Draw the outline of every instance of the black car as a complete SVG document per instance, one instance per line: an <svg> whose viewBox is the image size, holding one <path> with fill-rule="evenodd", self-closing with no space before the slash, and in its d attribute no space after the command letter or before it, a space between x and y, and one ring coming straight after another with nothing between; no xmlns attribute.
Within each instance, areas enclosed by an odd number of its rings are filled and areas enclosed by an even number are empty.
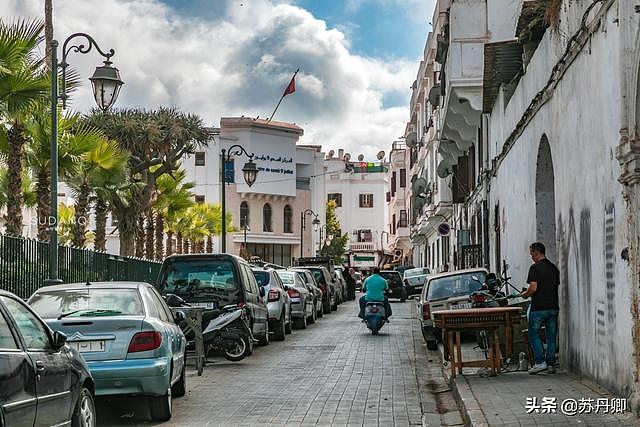
<svg viewBox="0 0 640 427"><path fill-rule="evenodd" d="M66 345L66 336L59 332L53 332L40 317L36 314L18 297L8 292L0 291L0 425L9 427L20 426L85 425L96 426L96 417L94 399L94 382L84 361L78 352Z"/></svg>
<svg viewBox="0 0 640 427"><path fill-rule="evenodd" d="M404 283L401 276L399 272L394 270L384 270L380 272L380 276L386 280L388 285L390 289L389 296L391 298L397 298L404 302L408 298L408 293Z"/></svg>
<svg viewBox="0 0 640 427"><path fill-rule="evenodd" d="M207 326L209 322L219 314L218 309L228 305L235 305L240 308L244 308L254 335L262 345L267 345L269 341L268 314L267 305L263 302L264 290L259 287L249 264L242 258L228 254L186 254L167 257L163 262L157 282L157 287L163 296L170 294L175 294L194 307L200 307L205 309L203 316L203 329Z"/></svg>

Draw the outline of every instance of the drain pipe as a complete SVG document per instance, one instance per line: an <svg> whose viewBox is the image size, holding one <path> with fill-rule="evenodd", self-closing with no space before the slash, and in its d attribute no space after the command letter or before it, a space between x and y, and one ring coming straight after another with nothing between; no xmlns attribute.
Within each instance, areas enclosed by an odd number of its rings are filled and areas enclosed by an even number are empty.
<svg viewBox="0 0 640 427"><path fill-rule="evenodd" d="M490 187L489 161L489 114L482 114L481 118L482 134L482 150L483 162L482 169L483 191L482 213L483 221L482 225L483 229L483 239L484 267L489 271L491 266L489 252L489 211L488 206L490 194Z"/></svg>

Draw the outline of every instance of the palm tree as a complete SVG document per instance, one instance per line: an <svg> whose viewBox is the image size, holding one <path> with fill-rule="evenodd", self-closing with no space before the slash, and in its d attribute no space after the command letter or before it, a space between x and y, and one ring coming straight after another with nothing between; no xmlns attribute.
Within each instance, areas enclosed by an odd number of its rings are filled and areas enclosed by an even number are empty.
<svg viewBox="0 0 640 427"><path fill-rule="evenodd" d="M25 130L25 125L33 111L38 109L41 104L47 102L50 89L50 77L43 66L43 58L38 58L36 49L42 33L44 25L39 20L27 21L23 20L10 24L0 20L0 122L5 128L8 149L7 160L8 171L7 178L7 201L6 230L8 234L21 235L22 227L22 175L23 149L28 140Z"/></svg>
<svg viewBox="0 0 640 427"><path fill-rule="evenodd" d="M37 201L35 186L29 175L23 172L22 179L22 195L24 206L31 208L35 206ZM0 209L5 208L7 204L7 169L3 167L4 168L0 168Z"/></svg>
<svg viewBox="0 0 640 427"><path fill-rule="evenodd" d="M186 178L186 174L185 170L180 168L171 175L167 174L162 175L156 180L157 194L153 209L155 213L155 256L156 260L162 260L164 256L163 240L163 236L165 229L165 222L168 216L174 213L186 210L194 205L193 196L191 190L195 184L188 182L184 182ZM172 241L172 229L167 225L166 229L167 235L167 241L166 252L170 254L170 245Z"/></svg>
<svg viewBox="0 0 640 427"><path fill-rule="evenodd" d="M67 182L75 193L75 220L73 230L73 246L80 247L85 245L86 220L90 206L90 199L96 188L103 188L115 183L122 182L125 178L125 167L129 156L121 151L115 142L106 140L100 131L89 128L81 128L74 133L75 138L79 139L78 145L94 145L93 149L85 154L70 172Z"/></svg>

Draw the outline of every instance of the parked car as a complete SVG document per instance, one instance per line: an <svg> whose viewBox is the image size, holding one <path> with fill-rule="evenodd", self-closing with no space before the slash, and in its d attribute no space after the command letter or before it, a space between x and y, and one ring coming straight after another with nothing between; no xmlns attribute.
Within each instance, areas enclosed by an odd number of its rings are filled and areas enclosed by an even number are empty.
<svg viewBox="0 0 640 427"><path fill-rule="evenodd" d="M312 291L315 297L314 299L316 311L316 318L320 318L324 316L323 309L323 293L315 279L310 271L304 269L290 268L289 271L293 271L299 273L310 291Z"/></svg>
<svg viewBox="0 0 640 427"><path fill-rule="evenodd" d="M342 290L342 302L350 300L350 296L349 287L347 281L345 280L343 275L344 267L340 266L336 266L335 271L336 275L340 280L342 287L341 292Z"/></svg>
<svg viewBox="0 0 640 427"><path fill-rule="evenodd" d="M303 266L301 267L311 272L323 292L323 310L325 314L327 314L337 309L336 294L337 293L336 286L329 272L325 266Z"/></svg>
<svg viewBox="0 0 640 427"><path fill-rule="evenodd" d="M315 301L315 296L312 291L307 288L301 273L283 270L278 270L277 273L280 277L287 288L287 292L291 298L291 304L292 316L294 320L294 327L301 329L305 329L308 323L315 323L316 318Z"/></svg>
<svg viewBox="0 0 640 427"><path fill-rule="evenodd" d="M346 281L344 279L341 274L341 270L335 267L332 277L336 286L337 304L339 305L343 302L348 300L348 293Z"/></svg>
<svg viewBox="0 0 640 427"><path fill-rule="evenodd" d="M407 296L415 295L419 295L421 292L429 274L431 274L429 269L425 267L421 267L409 269L404 271L403 279L407 292Z"/></svg>
<svg viewBox="0 0 640 427"><path fill-rule="evenodd" d="M96 426L96 416L94 398L94 383L86 363L80 354L66 343L66 336L60 332L55 332L33 311L18 297L8 292L0 291L0 424L8 427L19 426L50 425Z"/></svg>
<svg viewBox="0 0 640 427"><path fill-rule="evenodd" d="M404 277L404 272L407 270L416 268L412 265L408 266L404 265L406 266L397 266L393 269L396 271L403 277Z"/></svg>
<svg viewBox="0 0 640 427"><path fill-rule="evenodd" d="M400 274L400 273L394 270L384 270L379 273L387 282L389 287L389 298L399 298L402 302L406 301L408 294L407 290Z"/></svg>
<svg viewBox="0 0 640 427"><path fill-rule="evenodd" d="M428 348L434 351L437 347L437 342L441 337L441 331L435 327L431 313L435 311L462 308L471 308L469 297L471 293L480 290L488 271L483 268L475 268L450 272L429 276L418 301L418 314L422 324L422 332Z"/></svg>
<svg viewBox="0 0 640 427"><path fill-rule="evenodd" d="M362 285L364 280L362 274L362 273L356 271L355 273L354 271L353 277L356 283L356 289L357 291L361 291L362 289Z"/></svg>
<svg viewBox="0 0 640 427"><path fill-rule="evenodd" d="M163 262L157 282L157 287L162 295L173 294L179 296L192 306L205 308L203 315L203 329L207 326L209 322L219 314L218 308L222 308L227 305L236 305L244 310L254 335L262 345L269 345L268 309L263 300L264 290L259 287L248 263L243 259L234 255L226 254L185 254L168 256Z"/></svg>
<svg viewBox="0 0 640 427"><path fill-rule="evenodd" d="M149 397L151 417L155 420L166 421L172 417L172 396L179 397L185 395L185 366L186 340L182 331L175 322L183 319L174 316L155 288L147 283L123 282L88 282L42 287L29 298L28 303L46 322L54 330L63 332L69 337L68 344L80 352L86 361L95 382L95 392L97 396L131 395Z"/></svg>
<svg viewBox="0 0 640 427"><path fill-rule="evenodd" d="M292 332L292 314L291 299L279 275L274 269L263 269L253 268L252 270L259 286L264 289L265 296L267 303L269 325L269 329L274 335L274 339L280 341L285 340L285 335Z"/></svg>

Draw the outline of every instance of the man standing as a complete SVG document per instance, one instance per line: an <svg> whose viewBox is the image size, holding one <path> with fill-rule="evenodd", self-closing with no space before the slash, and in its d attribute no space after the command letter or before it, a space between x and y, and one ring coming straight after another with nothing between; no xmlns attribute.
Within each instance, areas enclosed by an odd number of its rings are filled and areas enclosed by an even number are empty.
<svg viewBox="0 0 640 427"><path fill-rule="evenodd" d="M530 245L530 254L534 264L530 267L527 280L529 287L520 295L524 298L531 297L531 301L528 322L528 337L535 356L535 364L528 372L534 374L546 370L550 373L555 373L555 364L557 321L559 309L558 300L559 270L553 263L546 258L544 244L537 242ZM545 325L546 345L546 358L543 350L540 332L542 325Z"/></svg>
<svg viewBox="0 0 640 427"><path fill-rule="evenodd" d="M355 280L351 274L349 269L345 266L342 271L342 275L347 284L348 290L348 298L351 299L355 299Z"/></svg>
<svg viewBox="0 0 640 427"><path fill-rule="evenodd" d="M387 282L380 274L380 270L378 267L374 267L373 274L364 281L363 288L365 294L360 297L359 300L360 311L358 317L364 319L364 315L366 306L366 302L376 301L377 302L384 302L387 321L392 314L391 309L387 296L383 292L389 289Z"/></svg>

